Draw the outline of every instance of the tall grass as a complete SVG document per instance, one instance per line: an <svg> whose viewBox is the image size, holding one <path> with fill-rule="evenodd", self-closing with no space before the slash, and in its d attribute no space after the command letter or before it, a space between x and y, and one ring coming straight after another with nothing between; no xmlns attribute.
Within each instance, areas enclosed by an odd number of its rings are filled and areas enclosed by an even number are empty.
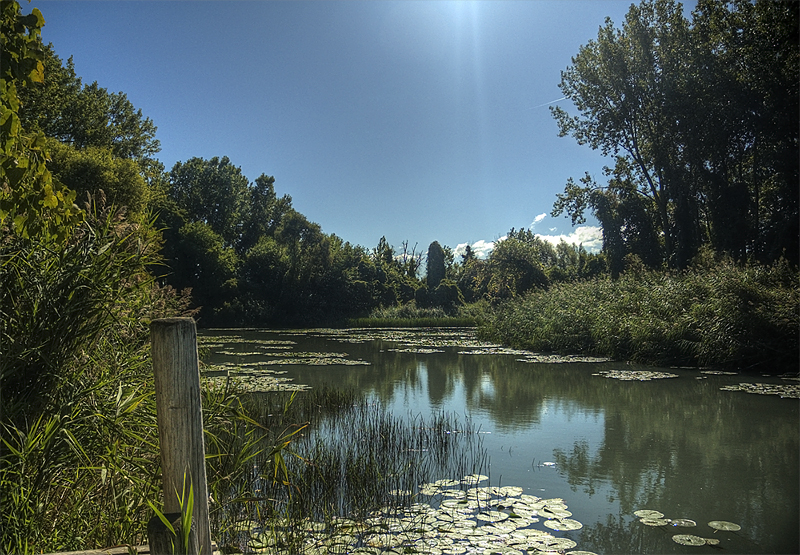
<svg viewBox="0 0 800 555"><path fill-rule="evenodd" d="M347 327L379 328L394 327L466 327L475 326L481 319L486 309L485 303L476 303L459 307L458 311L454 314L439 307L418 308L413 301L406 304L393 307L384 307L373 310L369 317L348 320Z"/></svg>
<svg viewBox="0 0 800 555"><path fill-rule="evenodd" d="M0 421L0 550L9 554L108 544L124 537L135 538L145 516L145 499L154 496L158 466L155 460L154 406L147 378L146 327L142 322L158 297L167 304L171 303L146 275L145 266L156 261L157 238L148 226L128 223L114 210L96 209L66 245L6 238L0 251L1 270L0 317L0 387L3 411Z"/></svg>
<svg viewBox="0 0 800 555"><path fill-rule="evenodd" d="M155 284L146 267L158 262L159 238L150 225L127 222L116 210L92 207L84 225L64 244L20 240L5 235L0 247L0 391L2 398L0 421L0 553L27 553L86 549L146 542L146 526L151 514L147 501L161 502L158 436L147 323L157 317L187 315L188 299ZM205 393L205 409L212 453L216 447L213 438L224 436L223 431L248 420L236 403L236 391ZM209 462L212 484L224 480L235 466Z"/></svg>
<svg viewBox="0 0 800 555"><path fill-rule="evenodd" d="M356 393L324 388L299 393L290 405L282 407L280 394L250 396L244 403L251 405L250 413L266 428L283 435L296 428L291 423L305 420L309 425L293 441L285 460L291 480L287 484L274 474L276 467L268 449L254 457L248 471L231 491L224 510L216 513L219 545L228 550L246 550L256 536L263 543L265 534L278 553L297 552L307 538L311 523L317 523L332 532L343 517L360 520L387 508L400 512L416 500L417 489L421 483L445 477L459 477L481 471L486 466L486 454L470 422L460 422L451 415L440 414L428 419L414 416L404 419L391 416L382 406L357 397ZM274 436L264 436L266 447L281 444Z"/></svg>
<svg viewBox="0 0 800 555"><path fill-rule="evenodd" d="M482 336L517 347L541 351L588 354L654 364L701 365L769 370L773 372L797 371L800 348L798 340L798 309L800 305L800 281L797 270L782 262L771 266L741 266L721 259L712 266L699 266L682 273L644 272L623 274L618 280L602 279L553 285L547 290L537 290L501 306L479 330Z"/></svg>

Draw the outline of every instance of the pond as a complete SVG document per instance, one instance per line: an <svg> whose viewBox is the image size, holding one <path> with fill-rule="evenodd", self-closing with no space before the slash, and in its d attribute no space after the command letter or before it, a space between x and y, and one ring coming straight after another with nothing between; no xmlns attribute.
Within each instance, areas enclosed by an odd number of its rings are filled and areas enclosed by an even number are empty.
<svg viewBox="0 0 800 555"><path fill-rule="evenodd" d="M554 526L555 517L540 506L537 528L575 541L571 544L551 546L551 552L579 550L601 554L660 553L712 553L723 547L727 553L800 553L798 536L800 481L800 426L797 378L718 373L708 370L647 367L609 361L547 357L479 342L471 329L359 330L208 330L200 338L211 349L206 362L240 367L256 388L347 387L381 403L396 415L429 417L444 412L468 419L486 451L485 486L513 486L517 499L564 500L550 504L583 526L573 530ZM473 552L526 553L526 549L516 546ZM432 552L463 552L460 547ZM711 539L710 544L682 537Z"/></svg>

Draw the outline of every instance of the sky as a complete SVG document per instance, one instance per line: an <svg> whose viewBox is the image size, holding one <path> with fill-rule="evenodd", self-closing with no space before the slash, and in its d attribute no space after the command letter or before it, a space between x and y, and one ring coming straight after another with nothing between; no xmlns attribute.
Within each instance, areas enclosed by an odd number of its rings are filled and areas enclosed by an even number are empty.
<svg viewBox="0 0 800 555"><path fill-rule="evenodd" d="M570 137L560 137L548 106L559 105L573 115L578 112L559 90L560 75L583 44L595 38L607 15L619 26L632 2L604 0L454 2L398 1L96 1L34 0L21 3L25 13L38 7L47 21L41 35L64 61L73 55L76 72L86 84L96 81L111 92L124 92L130 101L155 123L162 150L157 156L168 169L193 157L228 157L251 181L263 173L275 177L276 193L291 195L294 207L328 233L371 249L384 237L398 249L404 241L424 254L432 240L461 251L466 244L484 254L512 228L528 228L552 242L562 238L596 251L602 244L596 220L574 229L568 216L550 217L553 204L570 176L577 179L587 172L599 179L609 160Z"/></svg>

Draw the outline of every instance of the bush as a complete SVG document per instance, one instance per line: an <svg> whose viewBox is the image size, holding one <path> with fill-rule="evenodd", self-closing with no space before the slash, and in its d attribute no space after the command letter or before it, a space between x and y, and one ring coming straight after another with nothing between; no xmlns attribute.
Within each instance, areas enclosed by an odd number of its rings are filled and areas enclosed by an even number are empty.
<svg viewBox="0 0 800 555"><path fill-rule="evenodd" d="M725 259L712 267L698 266L682 273L647 272L637 267L635 272L625 273L618 280L596 279L582 282L555 284L548 290L535 290L522 298L508 301L496 310L481 329L482 336L515 346L540 351L588 354L654 364L684 364L766 369L776 372L798 369L798 308L800 304L800 290L797 270L782 262L769 266L738 266Z"/></svg>

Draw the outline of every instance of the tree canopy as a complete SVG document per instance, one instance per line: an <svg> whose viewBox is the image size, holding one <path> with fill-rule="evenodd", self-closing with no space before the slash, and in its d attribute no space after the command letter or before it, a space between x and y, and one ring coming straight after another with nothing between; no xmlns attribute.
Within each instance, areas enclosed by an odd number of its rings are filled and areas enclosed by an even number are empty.
<svg viewBox="0 0 800 555"><path fill-rule="evenodd" d="M647 0L638 5L632 5L620 29L608 18L595 39L582 47L562 75L560 89L577 107L578 115L571 115L558 106L551 109L563 136L568 135L614 159L614 166L606 169L607 184L600 184L588 174L577 183L571 178L553 206L554 216L567 211L575 223L583 221L586 210L591 210L603 226L605 248L611 259L612 270L617 272L625 255L633 252L652 266L685 267L704 243L739 260L770 261L782 256L798 262L798 66L798 3L738 0L725 3L701 0L688 20L681 5L671 0Z"/></svg>

